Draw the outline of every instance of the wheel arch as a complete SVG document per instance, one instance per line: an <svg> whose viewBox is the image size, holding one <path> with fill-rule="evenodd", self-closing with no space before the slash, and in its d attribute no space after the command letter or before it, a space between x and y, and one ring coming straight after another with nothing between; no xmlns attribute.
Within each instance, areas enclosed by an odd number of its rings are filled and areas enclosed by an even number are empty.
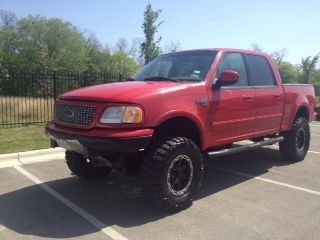
<svg viewBox="0 0 320 240"><path fill-rule="evenodd" d="M304 117L309 123L310 116L310 112L308 106L305 104L300 104L295 110L291 111L291 113L289 117L288 118L286 126L283 130L284 132L287 131L291 130L292 127L294 123L299 117Z"/></svg>
<svg viewBox="0 0 320 240"><path fill-rule="evenodd" d="M188 113L178 112L174 112L176 113L171 113L164 116L158 120L157 125L155 129L155 136L163 135L168 134L172 136L178 136L190 138L192 140L198 145L200 149L203 149L205 145L205 133L204 128L201 123L201 120L196 116L192 115Z"/></svg>
<svg viewBox="0 0 320 240"><path fill-rule="evenodd" d="M295 115L293 119L292 120L292 125L294 121L300 117L302 117L306 119L308 122L310 118L310 113L309 109L306 105L302 105L298 107Z"/></svg>

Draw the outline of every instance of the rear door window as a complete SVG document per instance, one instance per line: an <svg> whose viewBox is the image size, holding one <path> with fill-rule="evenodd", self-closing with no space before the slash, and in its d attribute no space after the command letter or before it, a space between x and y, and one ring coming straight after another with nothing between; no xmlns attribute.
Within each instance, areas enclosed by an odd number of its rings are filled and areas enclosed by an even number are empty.
<svg viewBox="0 0 320 240"><path fill-rule="evenodd" d="M252 78L252 85L255 86L277 86L273 72L269 63L266 58L262 56L252 55L247 55L247 60L249 65Z"/></svg>

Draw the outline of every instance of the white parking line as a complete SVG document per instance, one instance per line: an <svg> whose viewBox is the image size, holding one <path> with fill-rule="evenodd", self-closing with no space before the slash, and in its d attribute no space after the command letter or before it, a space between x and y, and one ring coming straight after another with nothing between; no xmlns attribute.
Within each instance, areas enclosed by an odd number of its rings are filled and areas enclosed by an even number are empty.
<svg viewBox="0 0 320 240"><path fill-rule="evenodd" d="M5 226L1 225L1 222L0 225L0 232L1 232L7 229Z"/></svg>
<svg viewBox="0 0 320 240"><path fill-rule="evenodd" d="M263 147L268 148L279 149L279 146L275 145L268 145ZM252 142L248 140L246 140L242 141L238 142L238 143L251 144ZM320 152L316 151L309 150L308 153L320 154ZM319 134L318 136L320 136Z"/></svg>
<svg viewBox="0 0 320 240"><path fill-rule="evenodd" d="M267 147L275 149L279 149L279 146L273 145L269 146L265 146ZM319 154L320 154L320 152L316 151L309 150L308 153Z"/></svg>
<svg viewBox="0 0 320 240"><path fill-rule="evenodd" d="M68 199L63 196L59 193L30 173L21 167L19 166L17 166L13 167L23 175L32 181L36 184L38 184L41 188L47 192L55 198L71 209L82 217L96 227L102 232L114 240L128 240L128 239L110 227L107 226L101 221L83 209Z"/></svg>
<svg viewBox="0 0 320 240"><path fill-rule="evenodd" d="M312 134L310 135L320 137L320 135L318 134Z"/></svg>
<svg viewBox="0 0 320 240"><path fill-rule="evenodd" d="M254 179L278 185L289 188L304 192L310 193L311 194L320 196L320 192L313 190L293 185L280 182L265 178L253 176L253 175L248 174L241 172L236 171L229 169L219 167L206 164L206 166L214 169L226 172L233 174L242 176L247 178Z"/></svg>
<svg viewBox="0 0 320 240"><path fill-rule="evenodd" d="M308 153L320 154L320 152L314 151L308 151Z"/></svg>

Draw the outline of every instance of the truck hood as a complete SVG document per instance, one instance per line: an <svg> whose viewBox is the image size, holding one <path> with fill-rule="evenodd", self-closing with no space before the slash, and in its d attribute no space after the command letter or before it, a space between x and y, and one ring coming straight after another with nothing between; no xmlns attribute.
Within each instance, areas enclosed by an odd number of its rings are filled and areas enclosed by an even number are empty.
<svg viewBox="0 0 320 240"><path fill-rule="evenodd" d="M196 94L191 90L196 83L169 82L161 81L163 82L147 81L129 81L129 82L107 83L109 84L98 85L84 88L71 91L59 96L59 99L68 100L80 100L91 101L114 102L139 102L139 99L141 99L161 94L162 95L168 93L180 92L179 96L186 95L181 93L182 92L188 93L188 95ZM188 88L188 91L183 91ZM200 83L195 85L202 84Z"/></svg>

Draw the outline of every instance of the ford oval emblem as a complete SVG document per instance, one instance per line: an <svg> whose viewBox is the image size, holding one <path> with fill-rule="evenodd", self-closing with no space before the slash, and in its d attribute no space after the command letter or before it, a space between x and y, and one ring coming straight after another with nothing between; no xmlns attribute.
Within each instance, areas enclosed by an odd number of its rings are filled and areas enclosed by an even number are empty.
<svg viewBox="0 0 320 240"><path fill-rule="evenodd" d="M67 119L68 118L74 117L75 113L74 115L74 111L70 110L66 111L65 111L64 115Z"/></svg>

